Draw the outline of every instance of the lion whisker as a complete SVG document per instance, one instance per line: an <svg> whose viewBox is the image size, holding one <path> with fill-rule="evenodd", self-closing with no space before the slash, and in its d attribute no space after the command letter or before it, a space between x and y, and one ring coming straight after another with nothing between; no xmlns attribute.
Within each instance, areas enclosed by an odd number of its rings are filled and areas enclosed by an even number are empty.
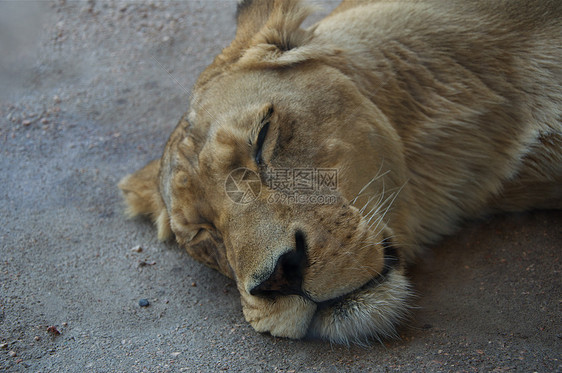
<svg viewBox="0 0 562 373"><path fill-rule="evenodd" d="M362 208L359 211L361 215L363 213L365 209L377 195L374 195L370 197Z"/></svg>
<svg viewBox="0 0 562 373"><path fill-rule="evenodd" d="M396 199L400 193L409 181L409 179L405 181L396 193L394 197L388 206L383 214L379 220L378 218L379 221L373 230L375 230L375 232L382 221L383 221L390 208L394 203Z"/></svg>
<svg viewBox="0 0 562 373"><path fill-rule="evenodd" d="M400 189L400 187L392 188L388 190L385 190L385 186L383 183L383 191L380 193L374 195L370 200L371 202L374 197L379 196L379 198L370 211L366 214L362 214L365 219L368 219L367 223L369 223L373 216L377 214L380 210L381 207L382 209L382 205L387 202L382 200L385 194L386 193L395 191L399 189Z"/></svg>
<svg viewBox="0 0 562 373"><path fill-rule="evenodd" d="M386 186L385 185L384 181L383 179L382 192L378 194L380 196L377 202L378 203L375 203L372 209L366 214L365 218L369 217L375 208L381 204L382 200L383 199L386 192L385 191ZM369 223L368 221L367 224Z"/></svg>
<svg viewBox="0 0 562 373"><path fill-rule="evenodd" d="M384 201L373 208L374 211L368 219L367 222L370 230L372 226L371 221L384 207L386 203L387 204L389 200L393 200L394 197L395 199L395 194L393 191ZM375 219L376 222L379 219Z"/></svg>
<svg viewBox="0 0 562 373"><path fill-rule="evenodd" d="M382 170L384 162L384 158L379 169L374 177L367 183L362 187L358 193L355 198L352 199L350 203L354 205L356 201L369 186L375 181L383 177L391 171L389 170L388 170L382 174L379 174Z"/></svg>

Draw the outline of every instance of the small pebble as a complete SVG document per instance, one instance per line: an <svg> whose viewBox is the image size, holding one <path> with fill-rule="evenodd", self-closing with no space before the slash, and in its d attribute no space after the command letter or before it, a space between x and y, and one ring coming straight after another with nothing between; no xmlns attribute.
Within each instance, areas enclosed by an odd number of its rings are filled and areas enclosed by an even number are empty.
<svg viewBox="0 0 562 373"><path fill-rule="evenodd" d="M53 335L56 336L60 335L61 334L59 330L54 326L51 326L47 328L47 332L48 332Z"/></svg>
<svg viewBox="0 0 562 373"><path fill-rule="evenodd" d="M39 341L40 339L40 337L39 336L35 336L34 339L35 341Z"/></svg>
<svg viewBox="0 0 562 373"><path fill-rule="evenodd" d="M148 307L150 304L148 300L143 298L139 300L139 306L142 307Z"/></svg>
<svg viewBox="0 0 562 373"><path fill-rule="evenodd" d="M6 343L4 343L0 345L1 350L2 349L6 349L8 346L8 344Z"/></svg>
<svg viewBox="0 0 562 373"><path fill-rule="evenodd" d="M191 286L194 287L196 287L198 285L194 282L192 282Z"/></svg>
<svg viewBox="0 0 562 373"><path fill-rule="evenodd" d="M22 123L23 126L29 126L31 123L31 121L29 120L23 120Z"/></svg>
<svg viewBox="0 0 562 373"><path fill-rule="evenodd" d="M16 357L17 355L17 353L16 352L12 350L12 351L9 352L9 355L12 357Z"/></svg>
<svg viewBox="0 0 562 373"><path fill-rule="evenodd" d="M67 327L68 326L67 322L63 322L62 325L63 327Z"/></svg>
<svg viewBox="0 0 562 373"><path fill-rule="evenodd" d="M139 253L143 251L142 247L139 245L136 246L131 249L132 252Z"/></svg>

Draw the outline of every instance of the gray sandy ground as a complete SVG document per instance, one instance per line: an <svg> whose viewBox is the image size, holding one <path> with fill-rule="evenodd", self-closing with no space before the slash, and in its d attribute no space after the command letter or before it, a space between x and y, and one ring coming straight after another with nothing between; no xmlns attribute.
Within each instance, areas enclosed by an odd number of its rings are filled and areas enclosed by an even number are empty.
<svg viewBox="0 0 562 373"><path fill-rule="evenodd" d="M399 338L365 347L344 347L317 341L293 341L256 333L243 319L237 291L230 280L194 261L175 244L157 242L153 227L144 220L124 220L122 203L116 184L121 177L160 155L164 143L188 103L190 89L199 73L234 35L234 1L194 1L162 2L142 1L26 2L0 1L0 363L0 371L50 372L179 371L545 371L562 371L562 213L553 211L501 216L467 224L463 230L439 244L411 271L417 296L410 320L399 331ZM148 298L150 306L142 309L138 304L140 298ZM46 330L54 326L60 335ZM140 253L130 250L140 244Z"/></svg>

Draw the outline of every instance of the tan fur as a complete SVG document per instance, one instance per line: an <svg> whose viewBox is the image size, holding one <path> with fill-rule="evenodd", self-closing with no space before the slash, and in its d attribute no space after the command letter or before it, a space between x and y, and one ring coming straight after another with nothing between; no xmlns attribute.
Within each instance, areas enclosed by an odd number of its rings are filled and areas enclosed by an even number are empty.
<svg viewBox="0 0 562 373"><path fill-rule="evenodd" d="M345 1L321 22L306 30L299 27L311 10L296 0L253 0L240 3L236 37L201 75L194 89L191 107L171 136L160 162L156 161L120 181L131 215L150 215L157 224L161 240L173 234L191 255L236 280L241 296L245 317L258 331L293 338L314 335L340 343L361 342L369 338L392 335L394 326L406 313L410 287L404 273L405 264L421 253L422 247L455 230L461 221L493 212L562 207L562 3L556 0L530 1L511 0L477 1ZM321 205L271 203L276 191L266 185L267 171L300 168L337 170L338 184L334 203ZM253 171L261 178L261 193L252 203L236 203L228 198L225 184L231 171L241 168ZM255 161L257 137L266 122L269 126L263 146L263 163ZM295 257L300 258L301 267L287 259ZM391 261L395 249L400 263Z"/></svg>

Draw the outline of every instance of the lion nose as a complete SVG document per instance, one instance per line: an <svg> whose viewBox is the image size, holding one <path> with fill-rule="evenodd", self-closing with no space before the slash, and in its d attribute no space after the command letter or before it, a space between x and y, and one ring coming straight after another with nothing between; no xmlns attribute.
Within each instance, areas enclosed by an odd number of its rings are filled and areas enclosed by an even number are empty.
<svg viewBox="0 0 562 373"><path fill-rule="evenodd" d="M302 285L304 272L307 265L307 254L306 239L304 233L300 231L296 231L295 236L295 249L285 253L278 258L275 268L271 275L264 281L250 290L250 295L257 296L273 297L277 295L305 295L302 289Z"/></svg>

